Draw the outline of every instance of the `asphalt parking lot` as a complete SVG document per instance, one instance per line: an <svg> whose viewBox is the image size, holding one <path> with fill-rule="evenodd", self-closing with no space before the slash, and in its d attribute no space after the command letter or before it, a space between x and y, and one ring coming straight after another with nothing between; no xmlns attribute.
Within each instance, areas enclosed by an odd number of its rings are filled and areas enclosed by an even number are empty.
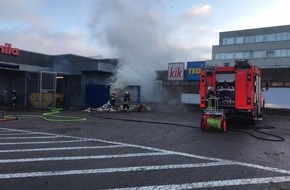
<svg viewBox="0 0 290 190"><path fill-rule="evenodd" d="M60 112L59 116L72 116L87 119L83 121L47 121L41 118L45 110L35 110L6 113L20 116L20 120L4 121L0 122L0 178L1 188L6 190L13 189L120 189L219 189L290 189L290 129L289 116L278 112L265 115L263 121L256 125L257 132L244 121L229 122L230 130L224 133L214 130L203 132L199 129L201 113L198 109L185 112L163 112L151 111L144 113L133 112L95 113L82 112L78 110L68 110ZM269 136L258 131L266 132L278 137ZM66 119L59 117L55 119Z"/></svg>

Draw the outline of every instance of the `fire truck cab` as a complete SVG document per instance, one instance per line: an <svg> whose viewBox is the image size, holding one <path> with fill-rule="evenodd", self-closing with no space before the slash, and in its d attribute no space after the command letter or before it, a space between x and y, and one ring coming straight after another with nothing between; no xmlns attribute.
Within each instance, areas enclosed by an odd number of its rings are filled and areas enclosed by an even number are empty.
<svg viewBox="0 0 290 190"><path fill-rule="evenodd" d="M262 73L258 68L252 65L246 60L236 60L234 66L208 66L201 69L200 76L200 108L204 110L208 110L208 100L209 89L212 89L217 98L217 105L214 111L211 107L211 113L215 111L219 112L222 111L225 115L223 119L227 118L244 117L250 119L254 123L261 119L262 119L262 115L265 104L265 100L262 93L262 82L261 77ZM210 127L205 125L207 125L206 119L212 117L207 115L207 116L202 118L202 129L206 129ZM224 132L227 124L226 123L220 125Z"/></svg>

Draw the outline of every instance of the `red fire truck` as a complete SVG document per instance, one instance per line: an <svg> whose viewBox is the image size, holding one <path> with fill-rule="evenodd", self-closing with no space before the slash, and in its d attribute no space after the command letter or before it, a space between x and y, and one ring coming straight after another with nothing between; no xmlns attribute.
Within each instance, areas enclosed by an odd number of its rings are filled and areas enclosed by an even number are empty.
<svg viewBox="0 0 290 190"><path fill-rule="evenodd" d="M265 100L262 93L262 88L261 71L256 67L252 65L246 60L236 60L234 66L208 66L201 69L200 78L200 107L203 111L201 123L201 128L204 132L210 128L216 128L224 132L226 131L227 125L227 119L231 118L242 117L248 118L254 123L262 119L262 115L265 104Z"/></svg>

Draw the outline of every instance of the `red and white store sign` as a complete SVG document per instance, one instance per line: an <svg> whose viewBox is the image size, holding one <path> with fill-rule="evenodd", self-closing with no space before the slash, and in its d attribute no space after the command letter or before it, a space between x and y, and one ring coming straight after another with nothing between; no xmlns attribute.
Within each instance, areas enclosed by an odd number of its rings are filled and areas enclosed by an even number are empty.
<svg viewBox="0 0 290 190"><path fill-rule="evenodd" d="M168 66L168 80L184 80L184 62L180 62L176 63L169 63Z"/></svg>
<svg viewBox="0 0 290 190"><path fill-rule="evenodd" d="M12 45L8 43L3 44L5 45L0 45L0 53L3 54L17 56L19 56L19 49L17 48L12 48Z"/></svg>

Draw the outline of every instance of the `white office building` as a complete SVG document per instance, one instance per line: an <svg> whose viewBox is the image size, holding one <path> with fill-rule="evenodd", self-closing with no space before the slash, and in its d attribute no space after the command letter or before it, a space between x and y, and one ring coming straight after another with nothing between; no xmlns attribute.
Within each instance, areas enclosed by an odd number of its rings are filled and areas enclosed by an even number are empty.
<svg viewBox="0 0 290 190"><path fill-rule="evenodd" d="M283 26L278 26L261 28L242 30L224 32L220 32L219 37L219 45L214 45L212 48L212 60L205 61L208 64L221 65L228 64L233 65L235 59L247 59L253 64L261 68L269 68L290 67L290 25L285 25Z"/></svg>

